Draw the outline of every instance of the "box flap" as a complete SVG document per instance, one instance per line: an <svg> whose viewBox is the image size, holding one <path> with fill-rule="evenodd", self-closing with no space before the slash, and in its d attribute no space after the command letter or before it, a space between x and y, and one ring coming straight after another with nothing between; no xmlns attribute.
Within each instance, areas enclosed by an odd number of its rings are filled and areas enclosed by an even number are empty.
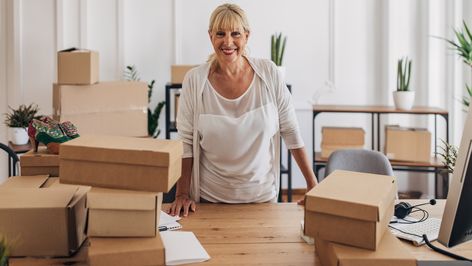
<svg viewBox="0 0 472 266"><path fill-rule="evenodd" d="M55 154L52 154L48 153L47 148L43 146L39 146L41 147L38 147L38 152L34 152L34 150L31 150L20 156L20 163L21 167L28 166L59 166L59 155Z"/></svg>
<svg viewBox="0 0 472 266"><path fill-rule="evenodd" d="M47 181L48 177L48 175L39 175L37 176L16 176L8 178L5 182L0 185L0 189L7 188L9 189L14 188L40 188Z"/></svg>
<svg viewBox="0 0 472 266"><path fill-rule="evenodd" d="M396 182L394 176L389 176L347 171L340 170L336 170L313 189L306 194L306 210L311 211L342 216L357 219L371 221L379 221L396 197Z"/></svg>
<svg viewBox="0 0 472 266"><path fill-rule="evenodd" d="M73 197L77 190L77 187L72 187L70 188L64 188L52 190L48 189L22 188L15 188L4 190L0 193L0 209L27 208L65 208L69 203Z"/></svg>
<svg viewBox="0 0 472 266"><path fill-rule="evenodd" d="M122 190L112 189L98 188L94 187L88 194L87 203L87 207L91 209L98 209L121 210L154 210L157 206L157 193L145 192L140 191Z"/></svg>
<svg viewBox="0 0 472 266"><path fill-rule="evenodd" d="M62 144L61 147L60 159L89 161L100 162L106 162L130 164L167 167L176 160L181 160L183 150L183 146L181 140L158 140L150 138L140 138L113 136L85 135Z"/></svg>

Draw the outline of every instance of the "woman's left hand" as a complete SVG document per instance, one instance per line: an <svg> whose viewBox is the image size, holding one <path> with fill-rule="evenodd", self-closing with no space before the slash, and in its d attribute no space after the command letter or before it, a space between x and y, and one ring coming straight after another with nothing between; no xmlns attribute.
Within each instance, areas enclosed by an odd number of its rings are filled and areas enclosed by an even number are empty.
<svg viewBox="0 0 472 266"><path fill-rule="evenodd" d="M309 181L311 182L307 182L307 188L306 192L310 191L314 186L315 188L316 183L314 179L313 179L311 180ZM296 204L300 205L304 205L305 203L305 197L304 197L296 202L298 203Z"/></svg>

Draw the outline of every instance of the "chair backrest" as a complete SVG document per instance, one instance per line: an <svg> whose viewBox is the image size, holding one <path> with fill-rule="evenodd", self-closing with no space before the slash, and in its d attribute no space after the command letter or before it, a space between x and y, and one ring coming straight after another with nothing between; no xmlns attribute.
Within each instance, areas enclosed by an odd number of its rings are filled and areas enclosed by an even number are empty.
<svg viewBox="0 0 472 266"><path fill-rule="evenodd" d="M17 167L19 160L19 158L15 152L8 146L2 143L0 143L0 149L4 150L8 155L8 167L9 171L8 173L9 177L12 176L16 176L17 174Z"/></svg>
<svg viewBox="0 0 472 266"><path fill-rule="evenodd" d="M356 149L347 149L345 150L338 150L333 152L330 156L327 163L326 167L325 176L327 176L335 170L343 170L385 175L393 176L393 170L391 165L387 157L383 154L379 152L370 150Z"/></svg>

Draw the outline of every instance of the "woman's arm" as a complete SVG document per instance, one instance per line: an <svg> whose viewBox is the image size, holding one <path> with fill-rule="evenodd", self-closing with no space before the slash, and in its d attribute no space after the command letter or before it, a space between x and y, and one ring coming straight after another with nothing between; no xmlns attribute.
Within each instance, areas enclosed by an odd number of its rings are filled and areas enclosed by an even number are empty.
<svg viewBox="0 0 472 266"><path fill-rule="evenodd" d="M317 180L315 175L312 169L312 166L309 160L306 152L304 147L299 148L295 149L290 149L290 151L293 156L305 179L307 186L307 192L317 185ZM297 202L298 204L303 205L304 203L304 198Z"/></svg>
<svg viewBox="0 0 472 266"><path fill-rule="evenodd" d="M194 212L196 211L196 205L195 201L191 200L189 195L190 189L191 175L193 163L193 158L182 158L182 174L180 178L177 182L175 201L171 205L170 209L168 211L169 214L173 216L178 215L183 211L183 216L188 216L189 209Z"/></svg>

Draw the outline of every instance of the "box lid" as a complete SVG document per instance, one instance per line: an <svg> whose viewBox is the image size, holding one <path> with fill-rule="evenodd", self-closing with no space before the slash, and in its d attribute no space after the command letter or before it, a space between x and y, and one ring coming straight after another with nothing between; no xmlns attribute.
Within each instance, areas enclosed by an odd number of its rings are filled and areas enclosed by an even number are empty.
<svg viewBox="0 0 472 266"><path fill-rule="evenodd" d="M112 189L98 188L94 187L88 194L87 203L87 207L90 209L97 209L120 210L154 210L157 205L156 200L157 194L155 193L139 191L123 190Z"/></svg>
<svg viewBox="0 0 472 266"><path fill-rule="evenodd" d="M383 216L396 197L397 191L395 177L389 176L339 170L336 170L306 194L306 210L363 220L372 221L379 221Z"/></svg>
<svg viewBox="0 0 472 266"><path fill-rule="evenodd" d="M65 208L74 196L77 190L77 187L72 187L70 188L64 188L52 190L48 189L26 188L14 188L2 191L0 194L0 209L15 209L23 208L27 209L34 208Z"/></svg>
<svg viewBox="0 0 472 266"><path fill-rule="evenodd" d="M181 140L158 140L150 138L140 138L113 136L85 135L62 144L61 147L60 159L76 160L101 162L119 163L141 165L167 167L176 160L181 160L183 150L183 146Z"/></svg>
<svg viewBox="0 0 472 266"><path fill-rule="evenodd" d="M20 156L20 164L22 167L27 166L59 166L59 155L56 154L52 154L48 153L47 148L43 146L39 146L41 147L38 147L38 152L34 152L34 150L31 150Z"/></svg>
<svg viewBox="0 0 472 266"><path fill-rule="evenodd" d="M15 176L8 178L5 182L0 185L0 189L7 188L9 189L14 188L40 188L47 181L48 177L48 175L39 175L37 176Z"/></svg>

